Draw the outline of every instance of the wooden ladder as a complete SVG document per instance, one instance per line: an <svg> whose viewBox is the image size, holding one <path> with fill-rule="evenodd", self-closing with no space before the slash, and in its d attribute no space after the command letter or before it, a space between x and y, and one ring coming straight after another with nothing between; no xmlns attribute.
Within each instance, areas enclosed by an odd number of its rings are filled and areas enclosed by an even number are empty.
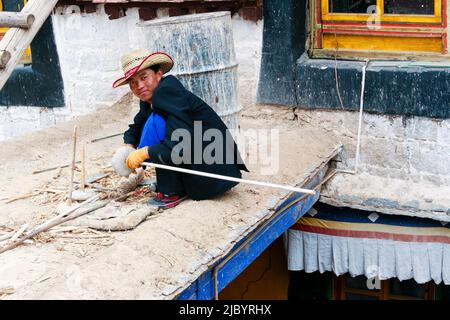
<svg viewBox="0 0 450 320"><path fill-rule="evenodd" d="M6 27L10 28L6 33L0 43L0 90L1 90L20 60L26 49L30 44L44 23L51 13L58 0L29 0L20 12L0 12L0 27Z"/></svg>

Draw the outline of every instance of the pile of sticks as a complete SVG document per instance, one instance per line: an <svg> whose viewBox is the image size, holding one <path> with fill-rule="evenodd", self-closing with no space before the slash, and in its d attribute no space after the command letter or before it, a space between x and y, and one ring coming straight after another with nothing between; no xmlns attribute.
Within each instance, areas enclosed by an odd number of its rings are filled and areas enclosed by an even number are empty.
<svg viewBox="0 0 450 320"><path fill-rule="evenodd" d="M72 160L71 164L67 165L50 168L34 172L35 173L45 172L50 170L59 169L58 174L53 180L53 184L61 174L61 168L66 167L70 167L70 184L68 189L59 187L52 186L52 182L40 188L36 188L32 191L18 196L2 198L5 204L11 203L18 200L30 198L34 198L32 202L42 205L52 204L56 202L60 203L67 200L72 206L62 213L58 215L32 227L27 223L22 225L14 230L9 227L7 232L0 232L0 254L16 247L23 243L32 243L36 236L68 221L73 220L103 207L113 201L122 201L133 195L136 197L142 196L147 191L144 186L141 190L126 192L118 192L118 187L114 182L114 178L121 178L113 175L113 172L105 172L94 175L90 177L86 175L85 144L82 144L80 161L76 161L77 127L75 126L73 130ZM95 195L80 203L72 202L72 194L74 190L79 189L83 192L85 187L89 187L98 191ZM81 172L80 181L74 182L74 174L77 169ZM84 235L80 238L99 238L105 236L97 234L98 235ZM81 165L80 170L76 166L77 162ZM51 232L55 235L61 236L61 234Z"/></svg>
<svg viewBox="0 0 450 320"><path fill-rule="evenodd" d="M92 197L56 216L38 225L31 229L28 229L28 224L22 225L18 230L10 232L4 235L0 236L0 254L4 252L12 249L23 243L33 237L58 225L60 225L68 221L73 220L96 210L104 207L112 201L121 201L132 195L136 191L132 191L115 199L104 201L98 201L101 195L100 193ZM92 206L85 208L89 203ZM79 209L84 208L83 211Z"/></svg>
<svg viewBox="0 0 450 320"><path fill-rule="evenodd" d="M88 204L98 199L100 195L95 195L89 199L69 209L65 212L57 216L52 218L41 224L36 226L32 229L28 229L28 224L22 225L17 231L13 231L4 235L0 237L0 243L5 242L0 248L0 254L4 252L12 249L16 247L25 241L40 233L48 230L53 227L61 224L67 221L71 220L95 210L106 205L108 203L100 203L96 204L88 209L78 212L78 208L79 209Z"/></svg>

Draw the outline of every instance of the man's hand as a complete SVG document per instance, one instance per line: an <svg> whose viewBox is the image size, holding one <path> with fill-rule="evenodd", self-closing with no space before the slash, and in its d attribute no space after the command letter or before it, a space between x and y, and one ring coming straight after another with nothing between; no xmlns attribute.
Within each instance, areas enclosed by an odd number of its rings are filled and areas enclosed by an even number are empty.
<svg viewBox="0 0 450 320"><path fill-rule="evenodd" d="M126 164L129 168L134 169L136 169L141 166L142 162L149 158L148 149L148 147L144 147L139 149L138 149L130 153L126 160Z"/></svg>

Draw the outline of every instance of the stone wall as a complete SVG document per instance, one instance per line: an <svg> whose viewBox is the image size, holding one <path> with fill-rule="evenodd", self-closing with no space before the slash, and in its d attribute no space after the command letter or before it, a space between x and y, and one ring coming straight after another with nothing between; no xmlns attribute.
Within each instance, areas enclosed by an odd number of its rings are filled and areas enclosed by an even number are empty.
<svg viewBox="0 0 450 320"><path fill-rule="evenodd" d="M361 133L360 156L357 175L338 173L322 191L321 201L338 206L347 206L393 214L403 214L436 219L443 221L450 221L450 119L438 120L421 117L391 116L364 113ZM344 147L336 163L337 169L354 171L359 113L346 111L325 111L297 110L299 126L304 121L322 127L340 139Z"/></svg>

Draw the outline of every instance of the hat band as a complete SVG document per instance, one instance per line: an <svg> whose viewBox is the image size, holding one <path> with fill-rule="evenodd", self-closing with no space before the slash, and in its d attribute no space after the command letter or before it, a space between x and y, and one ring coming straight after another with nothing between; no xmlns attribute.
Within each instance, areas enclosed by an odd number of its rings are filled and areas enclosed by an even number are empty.
<svg viewBox="0 0 450 320"><path fill-rule="evenodd" d="M129 70L125 73L125 77L129 77L133 75L139 68L139 66L137 66Z"/></svg>

